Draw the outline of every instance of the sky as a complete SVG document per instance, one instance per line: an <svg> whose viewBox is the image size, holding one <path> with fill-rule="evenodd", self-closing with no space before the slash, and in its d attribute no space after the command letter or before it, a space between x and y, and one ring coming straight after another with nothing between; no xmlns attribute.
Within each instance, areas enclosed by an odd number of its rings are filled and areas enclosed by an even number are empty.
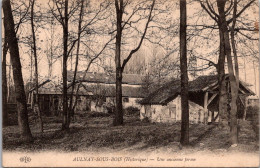
<svg viewBox="0 0 260 168"><path fill-rule="evenodd" d="M131 65L135 65L135 60L143 61L147 64L152 60L155 55L152 48L159 48L161 55L156 57L162 58L169 55L166 60L171 61L178 58L179 54L179 37L178 32L179 16L178 1L172 3L166 0L162 5L162 0L155 3L154 18L155 21L150 23L152 28L148 29L147 36L153 43L146 39L143 44L139 52L133 56ZM217 63L218 39L218 30L206 29L200 32L192 29L195 27L190 26L188 34L192 37L188 42L188 57L194 55L212 60ZM250 88L259 95L259 61L256 59L251 59L249 49L245 49L245 44L249 44L254 49L259 47L257 42L250 43L237 40L239 44L238 45L240 72L240 79L252 85ZM37 23L38 28L36 32L37 37L37 41L39 60L39 69L40 79L43 80L48 77L48 68L47 51L50 47L51 27L46 23ZM137 13L140 15L134 15L131 20L133 24L134 29L130 27L124 31L123 40L127 45L123 45L123 49L122 53L123 57L127 56L131 49L135 48L139 41L141 33L136 33L135 28L142 32L148 15L148 11ZM79 70L85 70L89 60L83 57L96 53L101 50L105 43L110 39L112 35L103 35L93 33L95 35L85 35L83 41L90 46L88 49L82 44L81 53L86 56L81 56ZM187 23L190 25L213 25L214 21L202 10L199 4L194 2L188 4L187 8L188 16ZM107 17L107 19L95 22L90 28L95 28L99 32L107 32L113 30L115 26L115 15L113 5L108 12L104 12L99 15L101 17ZM92 65L90 71L104 71L100 64L114 67L114 53L113 49L115 45L113 40L108 48L96 63ZM30 80L30 69L31 61L29 48L20 43L20 51L24 81L27 82ZM62 44L62 30L57 21L54 29L53 46L57 46ZM248 21L258 21L259 15L257 5L244 13L243 18L248 18ZM53 71L52 75L55 81L61 80L62 69L61 68L61 57L53 65ZM93 2L88 9L89 14L85 15L86 23L94 17L94 11L99 8L99 1ZM30 24L24 23L21 27L18 33L21 37L30 37ZM42 12L49 8L47 0L36 0L37 5L36 10ZM72 18L76 21L69 25L71 32L77 30L77 17ZM206 66L207 62L197 58L197 67ZM202 72L198 72L199 75L206 75L216 70L212 68ZM68 60L68 70L74 69L74 61ZM133 8L129 6L126 10L127 14L124 19L129 17ZM54 49L56 55L62 55L62 47ZM255 33L252 37L259 38L259 33ZM163 38L160 42L160 47L157 43L159 38ZM134 23L141 17L141 22ZM164 29L157 29L161 26ZM161 11L160 16L158 11ZM149 1L147 5L151 4ZM244 56L248 54L250 56Z"/></svg>

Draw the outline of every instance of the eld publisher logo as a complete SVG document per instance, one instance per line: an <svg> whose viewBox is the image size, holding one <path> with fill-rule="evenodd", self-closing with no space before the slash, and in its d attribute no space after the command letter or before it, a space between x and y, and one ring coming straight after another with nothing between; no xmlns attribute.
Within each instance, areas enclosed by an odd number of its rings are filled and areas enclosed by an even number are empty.
<svg viewBox="0 0 260 168"><path fill-rule="evenodd" d="M27 163L31 161L31 158L27 156L22 156L24 157L20 157L20 162L22 162Z"/></svg>

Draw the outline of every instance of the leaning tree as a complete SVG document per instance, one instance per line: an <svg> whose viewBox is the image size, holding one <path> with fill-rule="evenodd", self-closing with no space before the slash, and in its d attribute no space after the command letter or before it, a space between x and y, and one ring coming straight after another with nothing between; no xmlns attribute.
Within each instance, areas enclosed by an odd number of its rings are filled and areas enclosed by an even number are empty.
<svg viewBox="0 0 260 168"><path fill-rule="evenodd" d="M18 123L22 140L28 142L32 141L33 140L29 125L28 118L27 106L26 102L26 98L22 73L21 66L19 51L18 42L16 37L15 28L12 11L11 7L10 0L4 0L2 4L3 8L4 18L4 26L8 45L10 53L11 61L13 68L13 75L16 93L17 106L18 114Z"/></svg>

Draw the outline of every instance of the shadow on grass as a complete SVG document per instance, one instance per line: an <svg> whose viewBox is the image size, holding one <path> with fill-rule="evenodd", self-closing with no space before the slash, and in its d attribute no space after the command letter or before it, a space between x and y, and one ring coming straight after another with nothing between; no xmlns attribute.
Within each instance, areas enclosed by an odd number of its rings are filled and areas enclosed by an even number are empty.
<svg viewBox="0 0 260 168"><path fill-rule="evenodd" d="M181 128L180 123L149 123L140 121L139 116L127 116L123 126L112 126L113 117L91 117L93 118L84 117L72 122L69 132L60 131L61 127L60 119L51 118L45 126L45 130L42 138L37 125L32 125L32 130L34 138L35 138L34 143L28 144L23 144L19 139L18 127L10 127L4 130L3 135L4 139L3 144L3 150L25 150L29 151L52 150L68 151L109 150L123 150L134 151L160 148L164 148L178 150L178 146L180 138L180 132ZM201 150L201 148L211 149L228 148L228 129L224 130L215 129L216 126L212 125L194 124L190 124L190 147L197 150ZM243 127L241 135L243 139L243 143L249 142L250 138L254 136L249 133L254 133L250 124ZM201 147L201 143L204 143L203 147ZM245 135L251 135L248 137Z"/></svg>

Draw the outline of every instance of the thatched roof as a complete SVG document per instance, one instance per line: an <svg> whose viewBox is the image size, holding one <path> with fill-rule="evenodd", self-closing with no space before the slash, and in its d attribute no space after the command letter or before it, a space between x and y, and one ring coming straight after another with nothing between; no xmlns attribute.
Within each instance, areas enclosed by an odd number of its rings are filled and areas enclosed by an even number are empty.
<svg viewBox="0 0 260 168"><path fill-rule="evenodd" d="M176 98L181 92L180 80L176 79L171 80L173 81L167 83L152 93L147 97L141 101L139 102L142 104L166 104ZM217 75L209 75L207 76L201 76L190 82L189 83L189 92L200 92L213 91L217 91L218 89L218 79ZM254 92L253 92L248 88L244 82L240 81L239 92L243 94L250 95L254 95ZM227 74L225 77L226 81L229 81L229 77Z"/></svg>
<svg viewBox="0 0 260 168"><path fill-rule="evenodd" d="M111 84L115 84L116 80L115 75L115 73L105 73L87 72L80 71L77 73L76 80L78 81L92 83L102 83ZM144 79L145 77L144 75L134 74L123 74L123 76L122 83L125 84L136 85L140 85L144 83ZM72 71L68 71L68 82L72 82L74 74L74 72ZM84 77L85 74L85 79Z"/></svg>

